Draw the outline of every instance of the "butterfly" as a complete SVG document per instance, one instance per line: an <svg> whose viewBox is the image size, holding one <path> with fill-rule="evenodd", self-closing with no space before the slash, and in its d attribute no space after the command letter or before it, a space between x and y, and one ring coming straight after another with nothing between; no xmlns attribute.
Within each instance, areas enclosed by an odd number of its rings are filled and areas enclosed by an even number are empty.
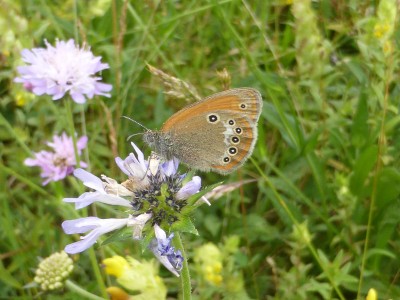
<svg viewBox="0 0 400 300"><path fill-rule="evenodd" d="M167 160L175 157L191 168L203 171L211 171L225 175L232 172L242 166L252 153L257 139L257 125L263 105L261 94L254 88L235 88L214 94L187 106L171 116L163 125L159 131L148 130L143 134L143 139L158 155Z"/></svg>

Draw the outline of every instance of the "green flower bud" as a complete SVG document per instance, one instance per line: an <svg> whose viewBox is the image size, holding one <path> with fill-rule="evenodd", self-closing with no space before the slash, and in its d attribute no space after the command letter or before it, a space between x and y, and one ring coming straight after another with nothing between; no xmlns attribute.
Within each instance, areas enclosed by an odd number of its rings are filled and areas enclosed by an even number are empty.
<svg viewBox="0 0 400 300"><path fill-rule="evenodd" d="M65 279L69 276L73 269L73 262L71 258L63 251L52 254L40 262L38 267L36 270L36 275L34 281L39 284L42 290L53 290L58 289L63 287Z"/></svg>

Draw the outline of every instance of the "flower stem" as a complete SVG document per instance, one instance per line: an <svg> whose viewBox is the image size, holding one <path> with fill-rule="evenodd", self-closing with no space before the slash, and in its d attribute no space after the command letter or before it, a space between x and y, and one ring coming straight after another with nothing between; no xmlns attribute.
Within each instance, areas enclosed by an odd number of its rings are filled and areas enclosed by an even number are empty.
<svg viewBox="0 0 400 300"><path fill-rule="evenodd" d="M65 285L72 291L82 296L86 299L99 300L103 300L108 298L103 298L93 294L82 288L71 281L70 280L66 280Z"/></svg>
<svg viewBox="0 0 400 300"><path fill-rule="evenodd" d="M81 107L80 115L81 113L82 127L82 135L85 136L89 136L87 135L86 122L84 108L83 104ZM83 151L84 151L84 156L86 164L87 162L87 166L86 170L90 172L91 168L89 157L89 154L88 147L85 147Z"/></svg>
<svg viewBox="0 0 400 300"><path fill-rule="evenodd" d="M183 258L183 266L181 274L182 292L182 298L183 300L187 300L191 299L191 287L190 274L187 260L187 256L184 250L182 240L179 233L177 232L176 231L174 241L175 239L175 245L176 249L180 250L182 254Z"/></svg>
<svg viewBox="0 0 400 300"><path fill-rule="evenodd" d="M91 248L87 251L89 252L89 256L91 263L93 271L95 275L98 287L100 290L103 296L106 298L108 297L103 279L99 268L99 264L95 254L95 252L93 248Z"/></svg>
<svg viewBox="0 0 400 300"><path fill-rule="evenodd" d="M389 87L392 81L393 68L387 66L387 72L385 78L386 78L384 95L383 100L383 113L381 122L380 127L380 132L378 138L378 145L377 162L375 166L372 189L369 206L369 210L367 227L361 264L357 297L357 299L361 299L361 295L367 262L368 257L370 252L368 251L371 241L371 232L375 229L373 224L374 218L374 214L376 207L376 201L378 197L378 182L379 178L383 165L382 157L384 153L385 147L387 147L386 143L387 139L386 134L386 119L388 111L389 103ZM393 66L392 57L389 57L390 60L387 63L388 66Z"/></svg>
<svg viewBox="0 0 400 300"><path fill-rule="evenodd" d="M65 99L65 102L64 100L66 110L68 127L71 138L72 137L74 150L76 162L77 169L78 168L80 167L80 160L77 145L77 139L75 129L72 112L71 103L72 99Z"/></svg>

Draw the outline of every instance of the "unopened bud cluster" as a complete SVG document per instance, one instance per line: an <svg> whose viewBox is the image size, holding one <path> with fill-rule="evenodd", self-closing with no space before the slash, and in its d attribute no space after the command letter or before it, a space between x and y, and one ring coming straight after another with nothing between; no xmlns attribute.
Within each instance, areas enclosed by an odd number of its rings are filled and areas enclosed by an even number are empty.
<svg viewBox="0 0 400 300"><path fill-rule="evenodd" d="M73 269L73 262L71 258L63 251L53 254L39 263L39 265L36 271L36 275L34 281L39 284L42 290L54 290L63 287L64 281L69 275Z"/></svg>

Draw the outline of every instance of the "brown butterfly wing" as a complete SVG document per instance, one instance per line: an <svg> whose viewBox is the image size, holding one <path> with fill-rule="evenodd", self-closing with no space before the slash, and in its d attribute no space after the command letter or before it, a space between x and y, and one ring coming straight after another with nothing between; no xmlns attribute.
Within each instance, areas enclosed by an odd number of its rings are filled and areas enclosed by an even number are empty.
<svg viewBox="0 0 400 300"><path fill-rule="evenodd" d="M262 107L262 99L258 91L250 88L240 88L226 91L212 95L183 109L167 120L160 131L169 136L173 142L172 150L173 154L184 163L196 169L206 171L210 170L223 174L229 173L241 166L252 153L257 136L257 123ZM209 121L210 116L218 116L218 121L213 123Z"/></svg>
<svg viewBox="0 0 400 300"><path fill-rule="evenodd" d="M198 115L191 118L189 123L180 123L173 127L167 134L173 142L172 149L173 155L181 161L192 168L204 171L209 171L211 168L211 164L215 164L219 163L221 157L224 155L226 146L223 138L217 138L222 136L225 129L222 123L216 125L205 122L205 118L204 115Z"/></svg>
<svg viewBox="0 0 400 300"><path fill-rule="evenodd" d="M161 131L167 132L174 126L182 122L186 122L194 115L200 112L205 113L209 113L218 110L224 111L226 110L241 113L245 113L254 124L258 121L262 107L262 99L261 95L257 90L250 88L236 88L211 95L199 101L187 106L172 116L166 121L161 129ZM244 107L240 106L244 105Z"/></svg>
<svg viewBox="0 0 400 300"><path fill-rule="evenodd" d="M235 119L236 123L233 127L233 134L227 134L227 141L230 145L227 145L228 152L219 160L219 163L215 163L211 165L211 170L222 174L226 174L231 172L235 170L244 164L244 163L253 152L254 146L257 140L257 123L255 124L248 118L245 116L237 116ZM229 149L234 146L237 150L237 153L233 155L229 154ZM232 140L233 137L238 137L241 141L238 143L233 143ZM228 156L225 155L228 154L230 161L228 162L224 162L224 158ZM240 127L242 133L238 134L234 131Z"/></svg>

